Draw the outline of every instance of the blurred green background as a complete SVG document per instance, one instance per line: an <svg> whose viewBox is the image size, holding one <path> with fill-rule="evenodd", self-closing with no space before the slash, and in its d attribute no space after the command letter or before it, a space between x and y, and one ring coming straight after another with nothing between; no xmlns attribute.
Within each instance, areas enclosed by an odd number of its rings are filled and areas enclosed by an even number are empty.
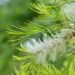
<svg viewBox="0 0 75 75"><path fill-rule="evenodd" d="M12 28L13 25L18 25L16 26L20 25L24 25L24 23L30 20L31 20L36 16L38 16L29 8L31 7L31 3L35 2L35 0L0 0L0 75L7 75L7 73L8 73L11 66L10 60L11 62L12 60L11 59L12 55L16 53L16 49L14 45L14 47L10 45L10 43L8 41L9 38L7 34L6 33L6 32L8 28Z"/></svg>

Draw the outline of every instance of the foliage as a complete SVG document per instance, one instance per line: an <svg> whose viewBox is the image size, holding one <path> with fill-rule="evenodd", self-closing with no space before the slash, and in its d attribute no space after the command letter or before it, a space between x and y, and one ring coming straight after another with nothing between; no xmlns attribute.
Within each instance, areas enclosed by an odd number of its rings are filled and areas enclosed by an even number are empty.
<svg viewBox="0 0 75 75"><path fill-rule="evenodd" d="M32 3L31 5L31 9L37 13L38 13L38 16L31 21L29 21L22 26L16 27L18 26L13 26L13 27L11 30L9 27L8 31L8 35L11 37L10 41L15 44L16 44L16 46L20 44L20 43L22 44L20 48L17 49L20 51L21 51L18 56L16 56L14 55L13 61L15 62L14 69L13 67L14 73L13 71L9 74L14 75L51 75L49 74L54 75L74 75L75 73L75 64L74 66L75 60L75 52L74 43L75 31L75 27L70 25L75 23L73 22L72 24L72 20L71 20L66 16L64 15L66 15L62 9L64 8L62 8L66 3L70 3L69 4L73 2L72 0L50 0L50 4L48 3L46 3L45 5L44 0L42 0L42 2L37 1L39 2L36 4ZM35 48L35 45L33 45L35 50L34 52L29 52L28 48L24 47L24 43L25 43L30 40L33 43L31 44L39 44L39 46L42 41L42 43L46 43L44 41L45 35L48 35L46 36L52 39L46 42L48 42L52 40L53 41L58 38L59 39L64 39L62 40L66 42L66 44L62 43L66 46L66 52L63 54L60 50L60 52L58 51L57 60L54 61L48 60L47 61L47 63L40 63L42 59L45 59L44 54L47 54L47 60L51 56L48 56L50 54L46 53L42 53L41 56L39 55L40 51L35 52L37 51L36 50L42 48L43 47L45 46L41 46L40 48ZM60 45L59 45L57 49L56 48L57 45L59 41L55 42L54 41L55 47L54 45L55 49L57 50L59 49ZM33 37L36 40L35 43L33 42L32 41ZM41 58L40 62L38 64L37 59L38 59ZM65 32L64 29L70 29L69 31ZM53 47L52 51L54 49ZM61 34L62 33L63 31L63 34ZM39 43L36 42L41 42ZM39 47L38 45L36 46ZM63 49L62 46L61 48ZM72 33L71 31L72 29ZM60 37L60 33L61 35ZM41 57L42 55L43 57ZM44 48L43 49L44 51ZM38 57L40 58L37 58Z"/></svg>
<svg viewBox="0 0 75 75"><path fill-rule="evenodd" d="M13 48L8 42L9 36L6 34L7 28L12 28L12 25L19 25L24 24L25 21L32 19L35 15L36 14L31 11L33 10L30 10L28 6L30 6L30 3L34 2L34 0L0 0L0 75L7 75L9 71L11 65L13 64L12 57L13 54L17 54L18 53L15 48L15 45ZM34 15L31 15L32 14Z"/></svg>

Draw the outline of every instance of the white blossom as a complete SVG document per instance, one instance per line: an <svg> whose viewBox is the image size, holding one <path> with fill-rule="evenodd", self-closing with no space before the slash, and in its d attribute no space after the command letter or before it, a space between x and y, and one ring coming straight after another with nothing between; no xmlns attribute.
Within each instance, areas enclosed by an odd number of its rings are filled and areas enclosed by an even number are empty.
<svg viewBox="0 0 75 75"><path fill-rule="evenodd" d="M43 63L48 61L46 60L47 58L47 54L49 56L49 60L54 61L57 59L58 53L61 54L65 53L66 49L66 47L65 47L67 40L66 42L67 38L69 41L70 37L71 35L72 37L72 34L73 30L71 29L63 29L59 32L61 33L56 34L53 38L51 38L48 36L44 36L44 37L43 41L40 40L38 41L34 39L31 39L31 41L28 41L24 43L24 45L29 51L30 52L34 53L38 53L37 58L37 62ZM66 38L65 39L65 37L66 37Z"/></svg>

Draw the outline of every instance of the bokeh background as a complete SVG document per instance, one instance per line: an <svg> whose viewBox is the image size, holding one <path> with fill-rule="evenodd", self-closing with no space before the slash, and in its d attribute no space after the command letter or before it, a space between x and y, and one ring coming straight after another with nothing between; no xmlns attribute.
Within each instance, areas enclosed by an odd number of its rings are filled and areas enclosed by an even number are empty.
<svg viewBox="0 0 75 75"><path fill-rule="evenodd" d="M12 28L13 25L18 26L19 24L20 26L25 24L24 23L28 21L33 19L33 18L37 16L36 13L33 12L30 7L31 7L31 3L35 3L37 1L33 0L0 0L0 75L7 75L11 66L10 60L11 61L12 61L11 58L13 54L17 53L16 50L15 45L13 48L8 41L9 37L6 32L8 28Z"/></svg>

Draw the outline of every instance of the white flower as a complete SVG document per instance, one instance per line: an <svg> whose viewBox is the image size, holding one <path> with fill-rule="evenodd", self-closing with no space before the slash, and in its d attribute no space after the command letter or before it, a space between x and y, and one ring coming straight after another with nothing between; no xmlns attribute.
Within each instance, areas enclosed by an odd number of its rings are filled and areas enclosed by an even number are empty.
<svg viewBox="0 0 75 75"><path fill-rule="evenodd" d="M28 41L24 43L24 45L27 49L28 47L29 52L38 53L37 58L37 62L42 63L46 63L47 61L47 56L49 56L49 60L54 61L57 59L58 53L62 55L64 52L65 54L66 48L65 46L67 41L66 40L71 38L69 37L73 35L72 34L73 30L71 29L62 29L59 34L56 34L53 38L47 37L49 36L44 36L44 38L42 42L41 40L37 41L35 39L31 39L30 43L29 41ZM65 37L66 37L66 38L65 39Z"/></svg>

